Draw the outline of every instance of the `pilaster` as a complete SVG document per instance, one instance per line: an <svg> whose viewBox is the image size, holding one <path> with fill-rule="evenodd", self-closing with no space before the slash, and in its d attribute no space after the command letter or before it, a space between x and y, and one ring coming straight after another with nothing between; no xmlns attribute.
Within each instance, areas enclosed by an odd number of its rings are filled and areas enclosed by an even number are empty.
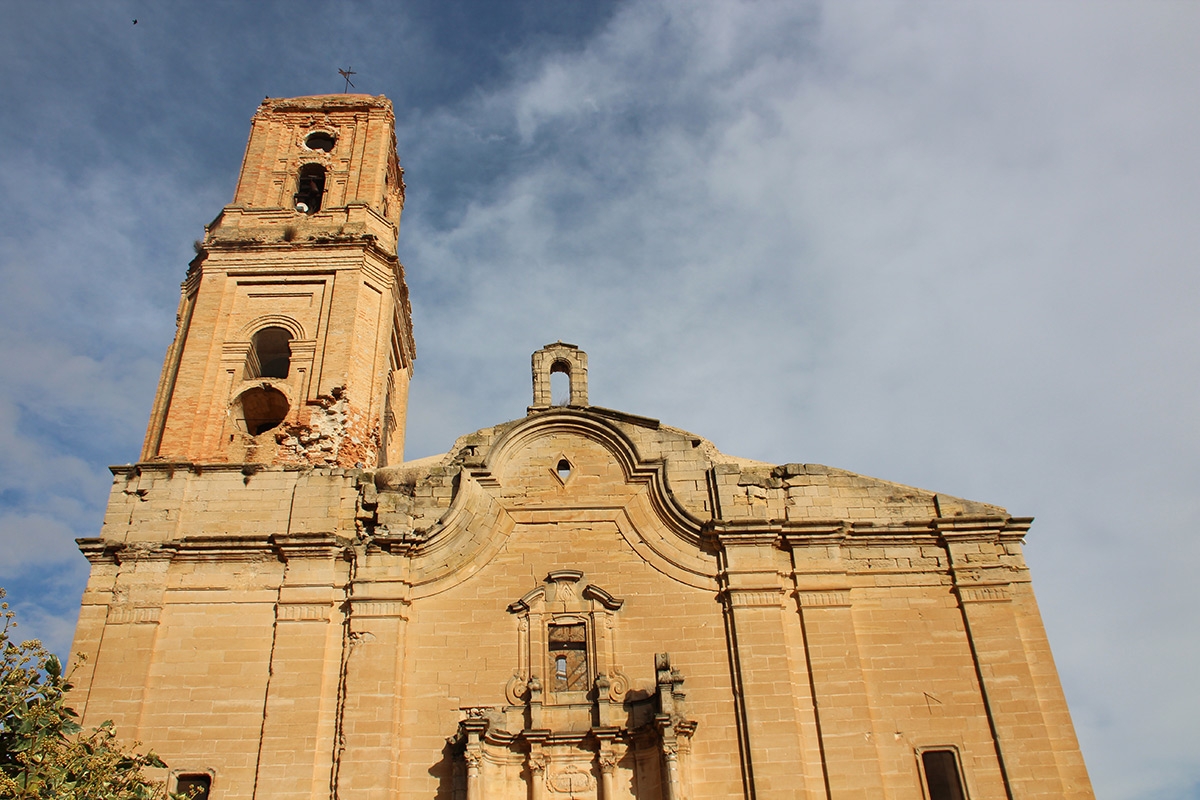
<svg viewBox="0 0 1200 800"><path fill-rule="evenodd" d="M842 541L847 530L837 524L822 526L807 525L786 537L792 553L794 594L800 621L819 738L824 782L830 800L884 796L884 785L869 696L852 609L852 587L842 557Z"/></svg>
<svg viewBox="0 0 1200 800"><path fill-rule="evenodd" d="M108 604L102 637L97 647L87 708L81 721L85 726L93 726L111 718L120 736L133 740L143 738L141 727L163 607L166 575L173 552L172 548L120 551L114 556L117 569L108 593Z"/></svg>
<svg viewBox="0 0 1200 800"><path fill-rule="evenodd" d="M738 711L745 791L748 798L808 797L807 777L796 770L795 755L803 750L799 720L791 684L791 670L784 619L778 532L763 524L718 522L709 525L720 547L719 574Z"/></svg>
<svg viewBox="0 0 1200 800"><path fill-rule="evenodd" d="M354 584L350 598L343 657L339 720L335 744L334 784L337 796L365 800L384 800L399 796L398 775L403 756L400 726L400 703L404 691L403 676L409 603L406 583L384 581L372 582L364 579Z"/></svg>
<svg viewBox="0 0 1200 800"><path fill-rule="evenodd" d="M1013 569L1002 561L1001 534L1009 521L1004 518L976 517L956 517L935 520L935 526L945 541L952 576L970 646L1007 791L1010 798L1060 798L1066 796L1054 755L1055 748L1036 693L1029 690L1036 685L1013 604Z"/></svg>
<svg viewBox="0 0 1200 800"><path fill-rule="evenodd" d="M331 535L274 536L274 543L286 566L276 608L270 672L255 783L255 798L294 799L324 797L317 789L329 785L333 754L330 744L334 740L343 630L341 608L349 570L344 543Z"/></svg>

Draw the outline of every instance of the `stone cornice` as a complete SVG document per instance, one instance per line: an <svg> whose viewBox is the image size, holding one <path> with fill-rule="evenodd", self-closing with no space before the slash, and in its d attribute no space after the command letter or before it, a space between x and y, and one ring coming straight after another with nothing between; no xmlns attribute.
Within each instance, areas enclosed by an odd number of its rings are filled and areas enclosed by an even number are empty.
<svg viewBox="0 0 1200 800"><path fill-rule="evenodd" d="M711 520L704 523L702 532L706 540L711 544L718 544L725 547L732 546L779 546L785 522L776 520L733 519L735 520Z"/></svg>
<svg viewBox="0 0 1200 800"><path fill-rule="evenodd" d="M178 548L174 558L181 561L203 561L224 560L229 561L252 560L260 560L265 556L277 557L275 549L269 536L245 536L212 535L208 536L189 536L171 544Z"/></svg>
<svg viewBox="0 0 1200 800"><path fill-rule="evenodd" d="M393 277L400 277L399 261L394 249L388 249L374 233L337 233L333 222L327 224L331 227L314 229L313 238L289 241L278 239L274 227L287 224L297 214L286 210L252 211L229 205L210 226L210 233L203 244L201 253L194 262L197 272L228 271L240 268L206 264L210 256L227 251L241 255L252 253L302 254L315 251L323 253L321 257L327 264L329 251L349 249L376 257L391 267ZM258 227L220 229L226 217L236 218L241 216L262 220ZM390 224L373 210L361 204L354 204L356 211L360 208L369 215L370 222L392 231ZM293 273L296 265L261 263L252 267L256 271L269 272L276 268ZM361 264L346 264L342 269L361 268ZM327 273L333 270L329 266L320 271ZM329 210L345 212L349 207Z"/></svg>
<svg viewBox="0 0 1200 800"><path fill-rule="evenodd" d="M117 563L116 553L125 545L118 543L110 542L102 538L76 538L76 543L80 551L91 564L113 564Z"/></svg>
<svg viewBox="0 0 1200 800"><path fill-rule="evenodd" d="M793 593L802 608L847 607L851 605L851 591L848 587L839 589L819 590L797 590Z"/></svg>
<svg viewBox="0 0 1200 800"><path fill-rule="evenodd" d="M1012 518L1003 516L980 515L978 516L962 516L934 518L931 522L931 527L945 537L966 540L977 538L994 538L1002 531L1006 529Z"/></svg>
<svg viewBox="0 0 1200 800"><path fill-rule="evenodd" d="M367 471L356 468L320 466L300 464L277 464L267 465L255 463L227 462L204 462L172 461L162 460L120 465L110 465L109 470L115 476L134 477L147 473L154 473L172 475L176 472L184 472L199 475L210 472L240 472L244 475L249 476L265 472L286 472L309 473L345 477L358 477Z"/></svg>
<svg viewBox="0 0 1200 800"><path fill-rule="evenodd" d="M190 561L229 560L257 560L267 556L284 560L300 558L333 558L346 555L350 547L349 541L327 533L262 536L228 535L189 536L178 540L154 543L125 543L109 542L100 538L78 539L76 544L91 563L122 563L137 560L171 560Z"/></svg>
<svg viewBox="0 0 1200 800"><path fill-rule="evenodd" d="M302 533L298 534L277 534L270 537L271 542L282 557L288 561L298 558L331 558L347 554L351 546L350 541L330 533Z"/></svg>
<svg viewBox="0 0 1200 800"><path fill-rule="evenodd" d="M301 112L328 113L333 114L373 110L385 112L389 117L393 114L391 102L385 95L371 95L363 93L342 93L338 94L313 95L283 98L267 98L262 101L255 115L256 118L270 118L274 112Z"/></svg>
<svg viewBox="0 0 1200 800"><path fill-rule="evenodd" d="M936 518L881 525L871 521L825 520L772 520L750 519L712 520L703 524L703 536L714 544L722 546L735 545L771 545L793 549L806 546L849 543L876 544L928 543L932 537L956 541L1021 540L1032 523L1032 519L995 516Z"/></svg>

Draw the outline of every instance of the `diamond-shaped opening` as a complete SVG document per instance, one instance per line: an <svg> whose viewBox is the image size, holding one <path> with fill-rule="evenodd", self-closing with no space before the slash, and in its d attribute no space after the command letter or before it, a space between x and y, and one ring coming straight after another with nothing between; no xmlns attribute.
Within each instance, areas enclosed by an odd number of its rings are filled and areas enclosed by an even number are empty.
<svg viewBox="0 0 1200 800"><path fill-rule="evenodd" d="M575 470L575 464L572 464L570 458L566 457L566 453L561 452L550 460L550 474L557 478L559 483L565 486L571 479L571 475Z"/></svg>

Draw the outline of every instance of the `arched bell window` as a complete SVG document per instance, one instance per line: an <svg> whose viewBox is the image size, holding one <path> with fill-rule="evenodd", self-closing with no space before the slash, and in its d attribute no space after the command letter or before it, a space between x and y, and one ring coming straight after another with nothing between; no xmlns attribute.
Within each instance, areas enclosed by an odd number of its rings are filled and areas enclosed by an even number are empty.
<svg viewBox="0 0 1200 800"><path fill-rule="evenodd" d="M555 406L588 407L587 368L587 354L579 349L576 345L560 342L549 344L532 355L533 383L533 403L529 410L548 410Z"/></svg>
<svg viewBox="0 0 1200 800"><path fill-rule="evenodd" d="M290 343L293 335L284 328L272 326L257 331L251 338L251 346L248 353L244 377L248 380L259 378L287 378L289 374L291 353Z"/></svg>
<svg viewBox="0 0 1200 800"><path fill-rule="evenodd" d="M550 370L551 392L552 404L556 406L566 406L570 403L572 386L571 373L571 366L567 361L559 359L553 363Z"/></svg>
<svg viewBox="0 0 1200 800"><path fill-rule="evenodd" d="M302 213L311 214L321 210L327 173L321 164L309 163L300 168L297 179L297 189L294 196L295 210Z"/></svg>

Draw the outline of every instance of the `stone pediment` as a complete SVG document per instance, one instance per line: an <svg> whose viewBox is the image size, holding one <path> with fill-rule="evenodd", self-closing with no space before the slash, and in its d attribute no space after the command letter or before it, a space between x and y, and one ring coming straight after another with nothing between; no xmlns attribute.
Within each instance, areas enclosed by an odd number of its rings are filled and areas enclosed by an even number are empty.
<svg viewBox="0 0 1200 800"><path fill-rule="evenodd" d="M716 558L704 549L701 539L704 519L677 499L669 484L667 458L644 458L635 442L610 419L581 409L556 409L460 439L453 453L418 470L403 466L381 471L376 478L374 533L382 546L401 549L411 558L410 577L415 595L448 588L484 566L504 547L506 538L517 525L561 526L564 531L579 526L613 525L629 547L658 569L687 584L715 590ZM695 476L702 484L704 469L699 468ZM694 511L705 512L702 500Z"/></svg>
<svg viewBox="0 0 1200 800"><path fill-rule="evenodd" d="M684 540L697 544L696 526L711 519L845 523L854 528L880 528L955 517L1008 517L1003 508L817 464L791 463L777 465L726 455L700 436L646 418L596 407L574 409L556 408L460 437L450 452L379 470L373 479L381 494L393 498L384 505L403 511L422 540L444 526L464 477L496 490L506 507L515 509L545 503L542 508L621 504L618 496L604 496L605 489L621 492L616 482L653 488L656 505ZM572 442L582 446L580 456L596 470L581 470L562 446ZM569 477L556 475L563 460L570 469Z"/></svg>

